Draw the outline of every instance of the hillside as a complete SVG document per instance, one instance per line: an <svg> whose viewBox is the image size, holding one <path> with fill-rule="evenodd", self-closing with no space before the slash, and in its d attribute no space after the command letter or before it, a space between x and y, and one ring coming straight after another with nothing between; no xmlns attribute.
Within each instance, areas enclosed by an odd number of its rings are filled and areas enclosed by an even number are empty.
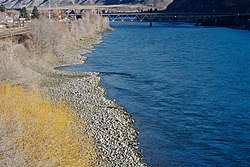
<svg viewBox="0 0 250 167"><path fill-rule="evenodd" d="M167 7L167 11L170 12L190 12L194 13L209 12L213 13L214 12L243 12L250 11L250 0L195 0L197 1L191 0L175 0Z"/></svg>
<svg viewBox="0 0 250 167"><path fill-rule="evenodd" d="M99 4L104 5L123 4L141 4L150 6L155 7L165 8L174 0L51 0L51 6L58 6L77 5L86 5ZM44 7L48 6L49 0L1 0L2 4L8 7L12 7L19 8L24 6L29 7L37 6L40 7Z"/></svg>

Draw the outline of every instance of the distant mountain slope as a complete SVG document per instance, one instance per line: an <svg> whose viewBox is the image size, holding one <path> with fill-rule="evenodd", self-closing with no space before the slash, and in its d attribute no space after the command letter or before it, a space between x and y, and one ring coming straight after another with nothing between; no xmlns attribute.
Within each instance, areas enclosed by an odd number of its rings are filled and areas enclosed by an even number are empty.
<svg viewBox="0 0 250 167"><path fill-rule="evenodd" d="M25 7L40 6L48 6L49 0L2 0L2 4L3 4L8 7L20 7L27 6ZM90 4L103 3L101 2L106 0L50 0L50 3L54 5L66 5L83 4ZM121 0L109 0L112 1L123 1Z"/></svg>
<svg viewBox="0 0 250 167"><path fill-rule="evenodd" d="M250 0L175 0L167 7L167 11L172 12L191 12L195 13L200 12L241 12L250 11Z"/></svg>
<svg viewBox="0 0 250 167"><path fill-rule="evenodd" d="M173 2L173 0L143 0L142 3L142 4L147 5L154 5L160 8L166 8L169 4Z"/></svg>
<svg viewBox="0 0 250 167"><path fill-rule="evenodd" d="M158 6L165 7L170 4L173 0L50 0L51 4L53 4L53 6L61 6L78 4L82 5L87 4L102 4L106 5L121 4L141 4L148 5L153 7L155 6L160 7ZM0 0L0 4L1 3L8 7L15 7L17 8L25 6L28 7L38 6L39 7L48 6L48 4L49 0Z"/></svg>

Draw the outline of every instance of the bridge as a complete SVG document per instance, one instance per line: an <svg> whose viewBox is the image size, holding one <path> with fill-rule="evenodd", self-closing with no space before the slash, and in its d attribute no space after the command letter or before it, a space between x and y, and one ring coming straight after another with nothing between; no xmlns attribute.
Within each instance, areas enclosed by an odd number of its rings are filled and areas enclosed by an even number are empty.
<svg viewBox="0 0 250 167"><path fill-rule="evenodd" d="M243 19L247 21L250 17L250 13L246 13L242 14L238 13L234 14L220 13L219 14L213 13L205 14L207 13L188 14L190 13L165 13L161 12L149 13L131 13L127 12L129 13L109 13L99 14L101 15L108 18L110 22L150 22L150 26L152 26L152 22L196 22L196 24L203 23L209 23L214 25L218 24L220 20L229 21L236 23Z"/></svg>
<svg viewBox="0 0 250 167"><path fill-rule="evenodd" d="M134 12L112 13L104 13L98 10L97 11L96 13L104 17L108 18L110 22L150 22L150 26L152 26L152 22L192 22L197 24L195 25L201 25L199 24L207 25L220 26L218 25L225 26L236 25L240 23L247 23L250 18L250 13L196 13L176 13L154 12ZM81 18L82 13L77 14L77 13L73 14L69 14L69 16L76 16L79 18Z"/></svg>
<svg viewBox="0 0 250 167"><path fill-rule="evenodd" d="M199 13L195 14L183 13L158 13L160 12L154 13L131 13L127 12L129 13L107 13L101 14L102 16L107 17L110 19L108 20L113 22L118 21L141 21L139 22L147 21L145 22L152 21L162 21L187 20L185 21L200 19L209 18L213 18L218 17L216 18L225 17L233 17L248 16L250 19L250 13L240 14L239 13L235 14L209 14L203 13L205 14Z"/></svg>

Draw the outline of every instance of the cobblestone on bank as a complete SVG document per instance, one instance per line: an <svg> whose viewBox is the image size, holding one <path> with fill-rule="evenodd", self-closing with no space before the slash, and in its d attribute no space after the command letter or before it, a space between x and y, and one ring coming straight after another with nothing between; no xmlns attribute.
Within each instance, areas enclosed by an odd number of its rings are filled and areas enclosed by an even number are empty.
<svg viewBox="0 0 250 167"><path fill-rule="evenodd" d="M43 71L43 79L41 83L41 89L43 93L53 100L58 101L65 101L76 111L78 116L86 121L88 130L95 140L98 154L97 166L106 167L120 166L123 167L137 167L146 166L141 157L140 153L136 153L138 146L137 140L138 134L135 129L134 125L134 121L129 113L112 101L107 98L105 88L100 85L100 78L96 72L69 72L61 70L52 69ZM76 64L83 63L86 58L79 56L79 51L72 54L64 55L64 60L61 62L67 62L67 64ZM80 50L81 53L89 53L93 46L89 44L85 48ZM98 37L96 41L101 41Z"/></svg>

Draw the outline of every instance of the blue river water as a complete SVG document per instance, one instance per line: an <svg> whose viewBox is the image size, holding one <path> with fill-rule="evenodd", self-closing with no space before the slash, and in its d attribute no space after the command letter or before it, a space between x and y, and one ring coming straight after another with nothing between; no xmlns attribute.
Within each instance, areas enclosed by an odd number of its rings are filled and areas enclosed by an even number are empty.
<svg viewBox="0 0 250 167"><path fill-rule="evenodd" d="M139 141L146 162L152 166L158 167L173 166L192 166L196 167L201 166L207 167L220 166L250 166L250 31L221 28L212 28L196 27L186 24L155 23L151 29L147 23L116 23L112 25L117 31L105 34L102 43L95 46L95 50L88 57L87 64L67 67L66 70L81 71L93 71L100 72L102 83L107 89L109 98L113 99L126 108L136 121L136 128L140 132Z"/></svg>

